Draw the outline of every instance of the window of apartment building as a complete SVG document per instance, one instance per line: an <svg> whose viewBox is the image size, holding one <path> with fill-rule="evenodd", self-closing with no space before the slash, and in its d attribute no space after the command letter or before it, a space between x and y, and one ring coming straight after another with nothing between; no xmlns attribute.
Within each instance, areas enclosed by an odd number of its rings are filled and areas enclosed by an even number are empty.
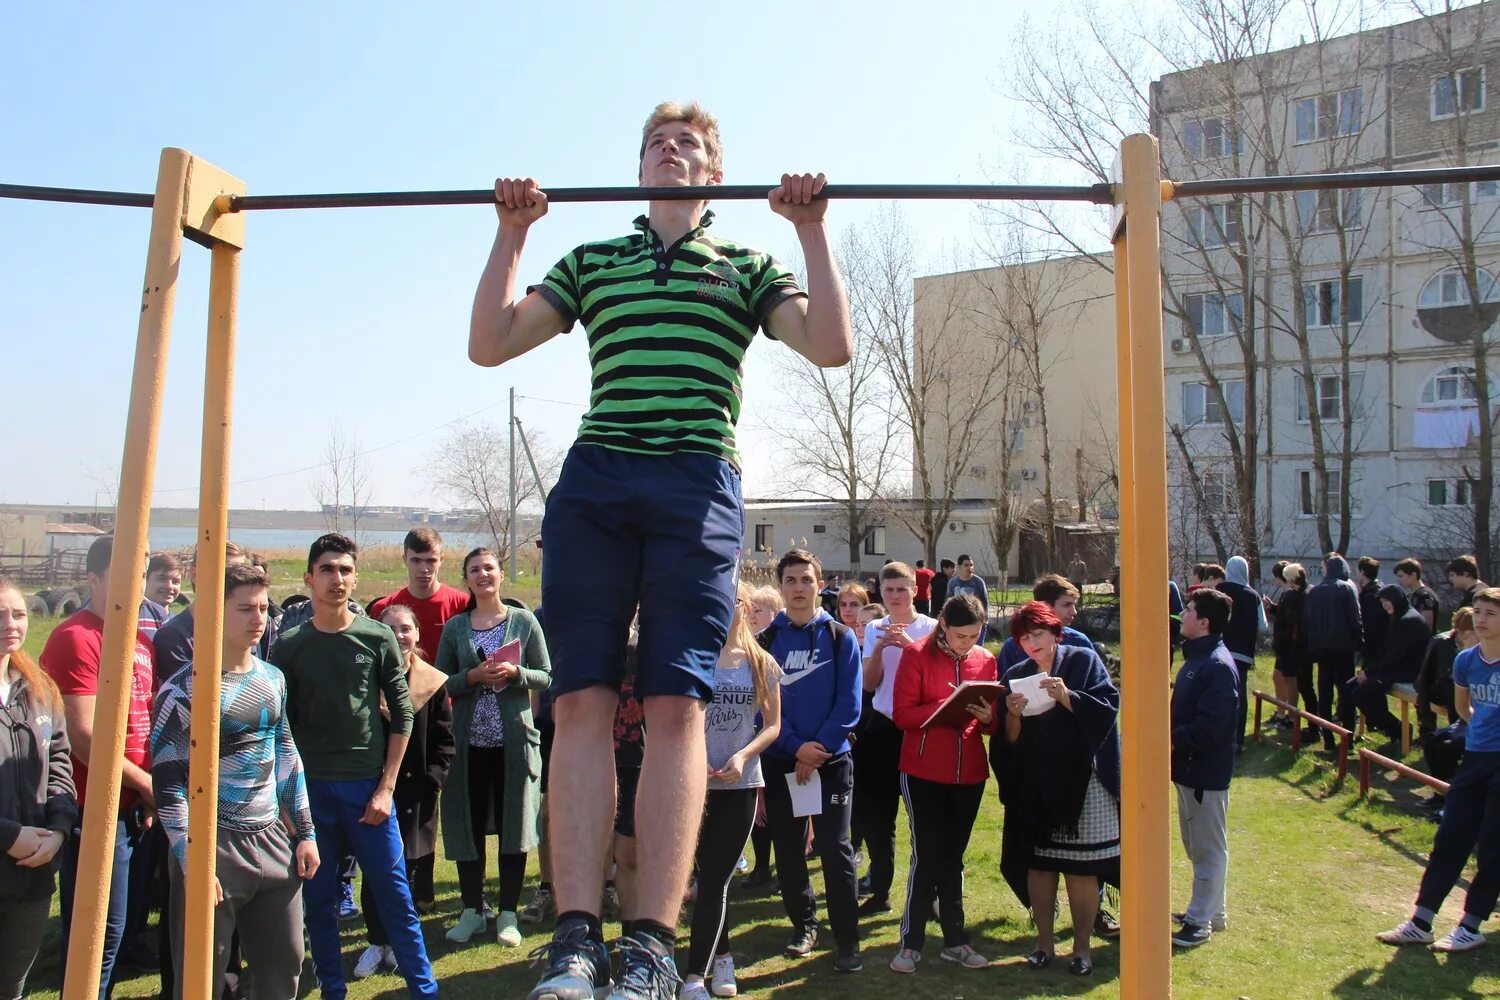
<svg viewBox="0 0 1500 1000"><path fill-rule="evenodd" d="M1315 393L1320 420L1334 421L1343 419L1345 402L1343 398L1341 377L1336 375L1316 375L1314 382ZM1299 377L1294 379L1294 393L1296 418L1299 423L1311 423L1304 381ZM1352 402L1357 403L1362 382L1362 375L1351 374L1351 388Z"/></svg>
<svg viewBox="0 0 1500 1000"><path fill-rule="evenodd" d="M1418 309L1469 305L1471 300L1468 282L1460 268L1453 267L1439 272L1429 279L1419 294ZM1477 271L1476 280L1483 302L1489 303L1500 299L1495 280L1488 272L1481 268Z"/></svg>
<svg viewBox="0 0 1500 1000"><path fill-rule="evenodd" d="M1354 88L1341 92L1294 100L1295 142L1301 144L1321 140L1358 134L1362 125L1363 106L1361 88Z"/></svg>
<svg viewBox="0 0 1500 1000"><path fill-rule="evenodd" d="M1185 123L1183 130L1183 143L1190 160L1202 160L1231 156L1236 152L1245 153L1244 135L1232 120L1224 117L1211 117Z"/></svg>
<svg viewBox="0 0 1500 1000"><path fill-rule="evenodd" d="M1471 367L1455 366L1443 369L1431 376L1424 385L1420 399L1424 406L1441 407L1445 405L1456 407L1473 407L1478 398L1475 370ZM1495 380L1491 377L1489 394L1492 404L1500 397L1496 390Z"/></svg>
<svg viewBox="0 0 1500 1000"><path fill-rule="evenodd" d="M1461 69L1452 74L1435 78L1431 85L1431 119L1438 120L1456 116L1460 109L1466 113L1483 112L1485 104L1485 79L1484 66Z"/></svg>
<svg viewBox="0 0 1500 1000"><path fill-rule="evenodd" d="M886 551L886 528L882 525L875 525L866 529L864 540L863 553L867 555L884 555Z"/></svg>
<svg viewBox="0 0 1500 1000"><path fill-rule="evenodd" d="M813 534L824 534L827 530L826 524L816 523L812 527Z"/></svg>
<svg viewBox="0 0 1500 1000"><path fill-rule="evenodd" d="M1187 331L1190 335L1205 338L1217 337L1239 332L1243 323L1243 295L1239 293L1224 294L1218 293L1192 293L1183 296L1184 309L1187 315L1186 324Z"/></svg>
<svg viewBox="0 0 1500 1000"><path fill-rule="evenodd" d="M1462 202L1463 185L1458 183L1423 184L1420 188L1423 198L1423 208L1439 208L1457 205ZM1500 197L1500 182L1492 181L1481 181L1473 184L1470 196L1471 201L1491 200Z"/></svg>
<svg viewBox="0 0 1500 1000"><path fill-rule="evenodd" d="M755 552L771 552L774 547L774 526L770 524L755 524L754 546Z"/></svg>
<svg viewBox="0 0 1500 1000"><path fill-rule="evenodd" d="M1204 249L1237 245L1241 236L1241 212L1237 201L1223 204L1187 207L1185 212L1193 245Z"/></svg>
<svg viewBox="0 0 1500 1000"><path fill-rule="evenodd" d="M1235 509L1237 501L1234 478L1229 471L1222 469L1208 469L1201 473L1199 479L1202 490L1205 511L1217 518L1222 518Z"/></svg>
<svg viewBox="0 0 1500 1000"><path fill-rule="evenodd" d="M1225 415L1217 394L1206 383L1189 382L1182 384L1182 412L1184 425L1189 426L1201 424L1220 425L1225 422ZM1237 425L1244 421L1245 385L1244 380L1221 380L1220 384L1229 410L1228 419Z"/></svg>
<svg viewBox="0 0 1500 1000"><path fill-rule="evenodd" d="M1341 280L1334 279L1304 283L1302 287L1302 304L1306 328L1339 326L1346 317L1350 323L1357 323L1363 320L1362 277L1350 277L1345 298Z"/></svg>
<svg viewBox="0 0 1500 1000"><path fill-rule="evenodd" d="M1296 202L1300 232L1304 235L1331 232L1338 227L1346 229L1359 228L1362 224L1362 192L1356 189L1344 191L1302 191L1296 193Z"/></svg>
<svg viewBox="0 0 1500 1000"><path fill-rule="evenodd" d="M1472 506L1471 484L1467 479L1427 479L1427 504L1431 506Z"/></svg>
<svg viewBox="0 0 1500 1000"><path fill-rule="evenodd" d="M1325 476L1318 476L1313 469L1299 470L1299 509L1302 516L1308 517L1315 516L1317 509L1316 501L1319 492L1327 492L1329 515L1337 515L1341 510L1343 490L1342 470L1329 469ZM1351 511L1357 513L1361 507L1358 491L1360 477L1357 468L1351 477L1352 487L1350 498Z"/></svg>

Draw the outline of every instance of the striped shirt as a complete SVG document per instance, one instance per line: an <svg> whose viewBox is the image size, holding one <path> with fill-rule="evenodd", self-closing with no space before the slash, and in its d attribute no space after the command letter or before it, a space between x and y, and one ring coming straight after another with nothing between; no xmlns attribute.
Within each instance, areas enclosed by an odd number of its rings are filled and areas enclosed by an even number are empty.
<svg viewBox="0 0 1500 1000"><path fill-rule="evenodd" d="M570 322L581 320L587 332L592 373L590 405L582 420L577 441L628 452L666 454L684 451L715 453L738 465L734 428L740 413L743 358L755 334L775 307L787 298L804 295L793 274L768 254L705 234L713 213L705 212L698 227L667 248L642 215L629 236L579 246L559 262L534 289Z"/></svg>
<svg viewBox="0 0 1500 1000"><path fill-rule="evenodd" d="M220 766L218 796L218 826L240 832L256 832L288 816L297 841L315 839L301 760L291 735L286 712L286 682L280 671L256 657L248 673L224 672L221 676ZM153 791L160 821L179 865L185 872L188 832L187 789L190 746L191 669L181 669L157 692L151 734Z"/></svg>

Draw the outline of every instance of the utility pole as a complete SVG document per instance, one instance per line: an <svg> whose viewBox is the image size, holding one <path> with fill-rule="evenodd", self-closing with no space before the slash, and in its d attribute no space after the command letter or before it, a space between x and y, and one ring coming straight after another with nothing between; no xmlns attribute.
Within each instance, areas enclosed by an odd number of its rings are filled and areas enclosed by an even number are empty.
<svg viewBox="0 0 1500 1000"><path fill-rule="evenodd" d="M509 445L508 452L509 474L508 482L509 492L508 547L509 553L509 580L514 581L517 576L517 554L516 445L515 389L511 387L509 391Z"/></svg>

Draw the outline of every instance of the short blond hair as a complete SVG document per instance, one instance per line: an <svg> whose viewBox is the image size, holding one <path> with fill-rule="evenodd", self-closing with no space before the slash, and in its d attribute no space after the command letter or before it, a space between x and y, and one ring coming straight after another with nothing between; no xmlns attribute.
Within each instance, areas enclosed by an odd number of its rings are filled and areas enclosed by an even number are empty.
<svg viewBox="0 0 1500 1000"><path fill-rule="evenodd" d="M784 600L778 588L768 585L763 585L749 592L749 601L758 607L767 608L779 611L785 608Z"/></svg>
<svg viewBox="0 0 1500 1000"><path fill-rule="evenodd" d="M702 136L705 150L708 154L710 170L721 170L723 163L722 143L716 118L694 100L685 104L668 101L657 105L643 127L639 159L643 161L651 133L664 124L679 121L687 124Z"/></svg>
<svg viewBox="0 0 1500 1000"><path fill-rule="evenodd" d="M1282 570L1283 578L1290 584L1303 585L1306 581L1306 572L1305 568L1301 563L1291 562L1284 566Z"/></svg>

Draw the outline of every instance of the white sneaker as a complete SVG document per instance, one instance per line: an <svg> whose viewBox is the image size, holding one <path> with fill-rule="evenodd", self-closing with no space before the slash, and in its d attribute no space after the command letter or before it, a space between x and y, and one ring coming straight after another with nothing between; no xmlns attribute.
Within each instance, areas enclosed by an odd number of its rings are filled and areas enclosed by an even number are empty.
<svg viewBox="0 0 1500 1000"><path fill-rule="evenodd" d="M375 974L380 969L385 957L386 949L381 946L371 945L365 949L353 967L353 978L358 979L365 979Z"/></svg>
<svg viewBox="0 0 1500 1000"><path fill-rule="evenodd" d="M1425 931L1415 925L1410 919L1396 927L1376 935L1378 941L1387 945L1400 946L1418 944L1433 944L1434 938L1431 931Z"/></svg>
<svg viewBox="0 0 1500 1000"><path fill-rule="evenodd" d="M486 920L480 912L473 909L465 909L456 924L446 932L445 936L448 941L455 943L464 943L470 940L474 934L484 931L486 927Z"/></svg>
<svg viewBox="0 0 1500 1000"><path fill-rule="evenodd" d="M748 859L742 855L738 860L735 867L735 872L742 875L750 871L750 863Z"/></svg>
<svg viewBox="0 0 1500 1000"><path fill-rule="evenodd" d="M691 980L683 983L679 996L679 1000L709 1000L709 993L705 983L701 980Z"/></svg>
<svg viewBox="0 0 1500 1000"><path fill-rule="evenodd" d="M1438 952L1463 952L1477 949L1485 944L1485 938L1482 932L1472 931L1463 926L1459 925L1452 931L1431 945L1432 950Z"/></svg>
<svg viewBox="0 0 1500 1000"><path fill-rule="evenodd" d="M725 954L715 958L712 968L712 993L715 997L728 998L737 996L737 986L734 962L731 954Z"/></svg>

